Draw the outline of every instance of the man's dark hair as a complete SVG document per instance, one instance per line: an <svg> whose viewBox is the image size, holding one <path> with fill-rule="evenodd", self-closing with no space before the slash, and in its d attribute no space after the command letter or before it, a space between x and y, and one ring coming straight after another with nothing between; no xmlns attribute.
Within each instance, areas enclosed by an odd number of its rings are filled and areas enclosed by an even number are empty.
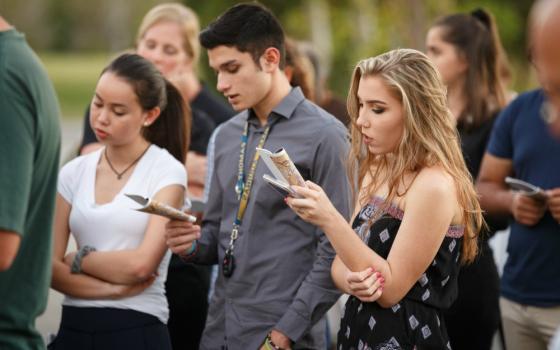
<svg viewBox="0 0 560 350"><path fill-rule="evenodd" d="M221 45L233 47L242 52L248 52L256 63L260 68L259 59L267 48L273 47L279 50L280 54L280 60L279 65L282 70L285 65L285 57L284 32L280 23L270 10L257 3L246 3L233 6L211 23L200 33L199 37L201 45L207 49L211 49Z"/></svg>

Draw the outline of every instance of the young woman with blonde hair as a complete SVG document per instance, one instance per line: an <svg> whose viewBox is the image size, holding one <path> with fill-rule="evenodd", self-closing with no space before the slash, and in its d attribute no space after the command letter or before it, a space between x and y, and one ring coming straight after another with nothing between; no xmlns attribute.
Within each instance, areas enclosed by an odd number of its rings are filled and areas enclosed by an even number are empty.
<svg viewBox="0 0 560 350"><path fill-rule="evenodd" d="M442 349L449 346L442 311L452 303L457 294L457 276L460 262L472 261L477 251L477 235L484 221L470 175L463 160L453 117L448 109L445 89L434 66L424 54L411 49L400 49L358 62L353 74L348 99L348 107L351 118L352 147L350 157L350 168L355 190L355 213L351 227L334 208L320 187L308 181L308 188L294 187L301 198L288 198L287 203L300 217L324 230L337 253L332 268L332 277L339 289L351 295L347 303L338 336L339 349L385 347L392 349L432 348Z"/></svg>

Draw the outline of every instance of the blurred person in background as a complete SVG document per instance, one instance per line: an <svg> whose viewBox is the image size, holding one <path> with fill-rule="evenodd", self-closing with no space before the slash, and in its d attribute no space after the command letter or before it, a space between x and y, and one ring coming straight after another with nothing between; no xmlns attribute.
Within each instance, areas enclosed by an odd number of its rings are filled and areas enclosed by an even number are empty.
<svg viewBox="0 0 560 350"><path fill-rule="evenodd" d="M544 0L536 2L531 11L530 24L530 29L529 33L531 37L536 65L546 80L545 89L548 99L548 105L541 111L544 117L556 137L560 137L560 44L557 39L560 34L560 3L554 0ZM560 206L560 193L552 190L549 194L549 206ZM560 327L559 327L554 338L551 342L550 350L560 350Z"/></svg>
<svg viewBox="0 0 560 350"><path fill-rule="evenodd" d="M205 185L207 168L207 147L212 132L215 126L229 119L234 113L230 107L212 93L205 84L201 82L197 76L197 67L200 55L199 30L199 19L190 8L178 3L163 3L152 8L144 17L139 28L136 41L136 52L150 61L174 84L191 107L192 115L191 141L187 155L186 166L188 174L188 197L204 200L203 191ZM182 263L174 254L171 259L166 286L166 294L170 308L170 315L168 326L174 348L197 348L205 323L208 306L207 296L209 288L210 272L208 267ZM82 142L82 154L100 146L93 132L87 114L84 126L84 138Z"/></svg>
<svg viewBox="0 0 560 350"><path fill-rule="evenodd" d="M496 26L492 15L484 10L478 9L468 14L452 14L439 19L434 23L427 35L426 44L427 54L435 64L447 89L448 104L457 122L463 156L473 180L477 178L481 162L496 118L499 112L506 104L506 90L502 79L504 59ZM461 267L458 279L458 298L444 315L452 349L469 349L490 350L494 335L500 324L499 297L499 275L488 240L497 230L505 229L508 224L506 216L501 218L485 216L490 229L479 234L479 253L472 263Z"/></svg>
<svg viewBox="0 0 560 350"><path fill-rule="evenodd" d="M315 100L315 79L316 79L313 66L308 56L303 53L299 42L291 38L287 37L285 42L286 50L286 63L284 71L292 87L301 87L302 92L307 99L314 102Z"/></svg>
<svg viewBox="0 0 560 350"><path fill-rule="evenodd" d="M320 58L318 54L311 44L307 43L303 43L298 46L301 52L307 56L312 65L314 73L314 83L315 85L313 91L314 101L320 106L338 119L345 125L349 127L350 120L345 101L336 96L332 91L327 88L328 75L325 68L321 65Z"/></svg>
<svg viewBox="0 0 560 350"><path fill-rule="evenodd" d="M537 2L532 11L531 26L533 27L531 31L531 39L534 47L533 52L537 68L541 71L544 81L543 86L548 98L547 104L543 111L545 118L550 125L553 132L557 137L560 137L560 43L558 39L560 34L560 3L555 0L542 0Z"/></svg>
<svg viewBox="0 0 560 350"><path fill-rule="evenodd" d="M530 44L530 56L536 69L538 79L543 88L521 94L502 111L495 123L486 153L483 159L477 183L481 205L488 214L510 215L510 233L507 251L508 256L502 273L500 307L507 350L547 349L549 341L560 324L560 270L556 267L560 266L560 173L557 168L560 163L560 139L556 138L546 112L550 102L546 97L550 76L547 69L542 69L540 55L535 46ZM505 182L505 176L512 176L540 187L543 191L539 196L530 196L520 192L512 192ZM532 38L537 28L531 26L529 30ZM547 15L554 12L548 7Z"/></svg>
<svg viewBox="0 0 560 350"><path fill-rule="evenodd" d="M0 16L0 208L0 349L44 349L45 345L35 326L35 320L45 310L51 274L50 264L52 247L52 225L55 206L56 184L59 163L60 141L59 107L54 88L37 56L28 45L24 36Z"/></svg>
<svg viewBox="0 0 560 350"><path fill-rule="evenodd" d="M98 81L90 109L91 125L104 147L68 162L60 171L54 226L54 246L52 287L65 295L59 332L48 349L154 349L172 349L166 325L169 313L164 288L170 256L163 233L167 218L131 210L132 201L125 194L135 194L179 208L183 205L186 186L186 172L183 165L188 147L189 124L185 122L186 105L180 93L150 62L136 54L124 54L112 61L103 71ZM70 234L75 238L79 251L66 254Z"/></svg>

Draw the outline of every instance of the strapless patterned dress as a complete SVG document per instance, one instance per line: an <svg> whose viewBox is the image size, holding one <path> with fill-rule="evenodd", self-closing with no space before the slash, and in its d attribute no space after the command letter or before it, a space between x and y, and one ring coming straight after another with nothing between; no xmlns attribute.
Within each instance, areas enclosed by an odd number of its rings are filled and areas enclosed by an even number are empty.
<svg viewBox="0 0 560 350"><path fill-rule="evenodd" d="M459 269L459 262L464 230L462 226L450 226L442 243L432 263L401 301L389 308L382 308L377 302L365 303L350 295L346 304L338 335L337 349L360 350L402 350L451 349L446 330L442 311L450 306L457 296L457 280ZM374 197L361 210L352 225L354 230L370 248L383 258L387 258L405 213L395 205L387 205L380 197ZM379 217L372 225L368 227L372 217ZM382 215L377 213L382 210Z"/></svg>

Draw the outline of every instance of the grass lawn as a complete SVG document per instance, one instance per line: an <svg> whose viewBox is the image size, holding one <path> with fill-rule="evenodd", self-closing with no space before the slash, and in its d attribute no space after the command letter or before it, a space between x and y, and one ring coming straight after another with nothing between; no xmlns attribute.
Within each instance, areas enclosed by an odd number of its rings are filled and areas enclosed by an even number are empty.
<svg viewBox="0 0 560 350"><path fill-rule="evenodd" d="M82 118L86 107L90 103L98 77L101 71L109 61L110 55L106 53L63 53L39 52L38 54L43 62L54 85L58 96L62 112L62 117L66 119L71 119Z"/></svg>

